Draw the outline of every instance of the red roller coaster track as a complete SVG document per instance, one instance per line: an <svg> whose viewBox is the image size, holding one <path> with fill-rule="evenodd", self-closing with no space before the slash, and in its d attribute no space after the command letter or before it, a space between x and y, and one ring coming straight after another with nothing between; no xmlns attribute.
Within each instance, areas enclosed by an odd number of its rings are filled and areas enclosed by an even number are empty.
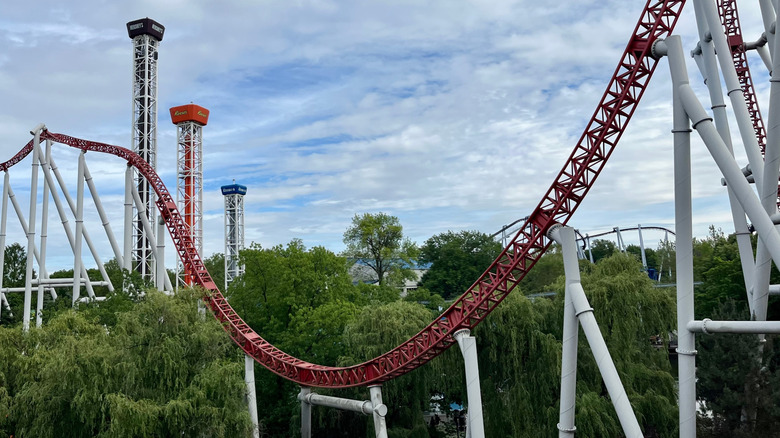
<svg viewBox="0 0 780 438"><path fill-rule="evenodd" d="M171 196L154 169L139 156L127 149L44 131L40 137L87 151L103 152L123 158L146 178L157 194L157 206L167 226L182 262L194 276L194 281L210 292L204 299L236 344L263 366L285 378L305 386L322 387L351 387L383 382L406 373L424 364L455 343L452 336L457 330L474 328L506 297L533 266L550 244L544 233L555 223L566 223L589 191L624 131L644 91L657 63L650 55L651 45L658 39L669 35L674 28L685 0L649 1L646 5L622 58L593 116L571 155L540 203L528 218L519 232L482 276L450 307L438 318L410 339L389 352L360 364L347 367L329 367L306 362L286 354L263 339L236 314L210 276L187 231L186 225ZM10 160L0 165L0 169L5 171L28 155L34 145L30 142Z"/></svg>

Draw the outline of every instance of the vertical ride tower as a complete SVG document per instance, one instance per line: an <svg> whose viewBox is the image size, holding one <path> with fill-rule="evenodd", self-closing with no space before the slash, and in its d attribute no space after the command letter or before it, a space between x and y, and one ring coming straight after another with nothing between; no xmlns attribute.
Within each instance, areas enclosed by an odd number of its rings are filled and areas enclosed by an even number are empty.
<svg viewBox="0 0 780 438"><path fill-rule="evenodd" d="M222 186L221 190L225 200L225 291L232 281L244 272L244 268L239 262L239 253L244 247L244 196L248 189L244 186L239 184L233 183L234 184Z"/></svg>
<svg viewBox="0 0 780 438"><path fill-rule="evenodd" d="M188 231L199 254L203 254L203 228L202 224L203 184L203 165L202 156L203 142L202 129L208 122L209 110L198 105L191 104L170 108L171 121L177 126L177 203ZM177 286L191 286L193 281L192 273L179 262L177 266Z"/></svg>
<svg viewBox="0 0 780 438"><path fill-rule="evenodd" d="M164 33L164 26L149 18L127 22L128 35L133 41L133 80L132 99L133 103L132 124L132 149L153 167L157 169L157 146L156 142L157 132L157 90L158 78L157 71L158 49ZM146 214L151 224L156 224L156 210L153 191L146 180L140 174L135 173L134 182L145 211L138 207L133 210L132 232L133 242L132 261L126 261L125 267L136 269L145 280L153 280L155 272L155 261L153 257L155 243L153 237L146 234L140 215Z"/></svg>

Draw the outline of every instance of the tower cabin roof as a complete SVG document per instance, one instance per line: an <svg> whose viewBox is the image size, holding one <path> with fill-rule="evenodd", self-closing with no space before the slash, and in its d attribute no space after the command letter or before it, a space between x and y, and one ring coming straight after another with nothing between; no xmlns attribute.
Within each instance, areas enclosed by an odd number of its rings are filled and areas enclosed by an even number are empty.
<svg viewBox="0 0 780 438"><path fill-rule="evenodd" d="M191 121L199 124L203 126L207 125L209 114L209 110L203 107L193 104L179 106L170 108L170 112L172 123L176 125L183 122Z"/></svg>
<svg viewBox="0 0 780 438"><path fill-rule="evenodd" d="M128 36L132 39L138 36L146 34L151 36L157 40L162 42L165 27L156 21L146 17L146 18L135 20L127 23Z"/></svg>

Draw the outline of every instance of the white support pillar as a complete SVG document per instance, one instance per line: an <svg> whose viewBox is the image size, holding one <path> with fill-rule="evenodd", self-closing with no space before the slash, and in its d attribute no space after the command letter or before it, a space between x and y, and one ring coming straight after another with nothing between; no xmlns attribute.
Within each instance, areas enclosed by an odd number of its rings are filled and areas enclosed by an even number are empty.
<svg viewBox="0 0 780 438"><path fill-rule="evenodd" d="M74 279L72 291L72 305L75 306L80 297L80 292L81 282L79 276L81 275L82 261L81 257L82 251L82 244L84 228L83 225L83 212L84 180L84 150L79 155L78 163L77 184L77 199L76 204L74 262ZM89 281L88 276L83 279Z"/></svg>
<svg viewBox="0 0 780 438"><path fill-rule="evenodd" d="M247 400L249 413L253 426L253 430L252 434L253 438L259 438L259 426L255 386L254 359L248 355L245 355L245 381L247 388Z"/></svg>
<svg viewBox="0 0 780 438"><path fill-rule="evenodd" d="M133 179L133 168L128 165L126 169L125 178L124 220L123 237L123 263L122 268L128 271L133 270L132 261L132 253L133 245L132 241L133 225L133 204L132 189L134 184Z"/></svg>
<svg viewBox="0 0 780 438"><path fill-rule="evenodd" d="M165 283L165 278L167 275L164 262L164 252L165 244L164 240L165 236L165 224L163 216L159 216L157 220L156 249L157 264L155 264L156 270L155 281L155 285L159 291L166 291Z"/></svg>
<svg viewBox="0 0 780 438"><path fill-rule="evenodd" d="M718 132L733 157L733 150L726 106L723 96L714 45L710 37L708 39L709 29L701 2L695 2L694 6L704 65L703 75L709 92L714 121ZM755 262L752 245L744 210L738 201L732 189L727 186L730 207L740 256L740 260L749 304L751 311L753 306L752 293L753 278L755 273Z"/></svg>
<svg viewBox="0 0 780 438"><path fill-rule="evenodd" d="M41 166L44 176L46 182L50 188L51 197L54 202L69 244L72 251L75 251L75 239L69 225L69 221L55 185L52 173L58 173L47 145L46 165ZM45 270L45 265L36 247L34 254L41 268L41 278L48 278L48 274ZM18 215L23 228L27 226L25 221L20 212L14 199L13 193L10 196ZM33 153L38 155L38 159L42 162L44 161L44 155L40 148L34 148ZM91 283L87 281L86 288L89 296L94 298L94 291ZM87 278L86 269L82 266L82 278ZM60 175L58 182L64 190L64 183ZM75 204L71 204L71 208L74 215L76 214ZM57 297L52 288L51 292L53 297Z"/></svg>
<svg viewBox="0 0 780 438"><path fill-rule="evenodd" d="M31 314L31 300L32 290L31 286L33 271L35 244L35 230L37 199L37 190L39 161L37 154L33 155L30 196L29 219L27 230L27 253L25 283L25 291L23 313L23 331L29 331ZM38 148L40 143L40 134L45 125L40 124L32 132L34 135L34 141L33 145L34 149Z"/></svg>
<svg viewBox="0 0 780 438"><path fill-rule="evenodd" d="M643 438L642 432L614 364L587 298L580 282L579 266L576 251L576 242L573 228L555 225L548 232L548 236L561 246L563 255L567 294L570 294L576 315L584 332L597 364L625 435L628 438Z"/></svg>
<svg viewBox="0 0 780 438"><path fill-rule="evenodd" d="M45 267L48 227L48 219L49 193L50 188L47 180L44 176L43 185L43 192L41 218L40 247L40 253L41 257L39 261L40 272L39 275L41 278L45 278L46 269ZM45 287L39 282L38 287L36 305L36 327L42 326L42 319L44 295ZM52 141L47 139L46 144L47 156L40 160L41 167L43 167L45 173L48 162L50 155Z"/></svg>
<svg viewBox="0 0 780 438"><path fill-rule="evenodd" d="M312 405L307 401L307 397L311 392L311 388L307 387L301 387L300 392L298 397L301 402L301 438L311 438L311 413Z"/></svg>
<svg viewBox="0 0 780 438"><path fill-rule="evenodd" d="M679 426L681 438L694 438L696 434L696 415L695 336L687 327L688 322L694 319L692 224L692 198L691 189L690 122L689 113L683 101L683 92L688 83L688 76L682 49L680 36L670 36L663 43L668 55L673 87L673 114L675 206L676 256L678 356ZM743 183L747 185L743 174L739 171ZM715 136L720 140L720 135L715 131ZM739 200L739 194L735 191L735 195Z"/></svg>
<svg viewBox="0 0 780 438"><path fill-rule="evenodd" d="M470 438L484 438L484 428L478 364L476 341L474 337L470 335L470 330L466 329L462 329L455 332L453 336L458 343L465 363L465 371L467 390L468 406L467 433Z"/></svg>
<svg viewBox="0 0 780 438"><path fill-rule="evenodd" d="M375 426L375 434L376 438L388 438L387 429L385 416L386 416L387 409L382 400L381 384L369 386L370 398L372 406L374 426Z"/></svg>
<svg viewBox="0 0 780 438"><path fill-rule="evenodd" d="M124 258L116 240L109 221L104 209L90 172L88 167L85 162L85 179L94 203L97 210L103 226L119 267L124 267Z"/></svg>
<svg viewBox="0 0 780 438"><path fill-rule="evenodd" d="M561 375L561 388L559 422L557 425L559 438L574 438L576 429L575 420L576 382L578 339L579 329L571 294L567 287L564 299L564 304Z"/></svg>
<svg viewBox="0 0 780 438"><path fill-rule="evenodd" d="M9 174L7 170L4 173L2 200L2 205L0 213L0 288L3 288L5 251L7 218L9 191ZM4 301L8 307L9 312L10 310L10 306L8 306L7 300L4 294L0 291L0 301ZM0 311L2 307L0 306Z"/></svg>

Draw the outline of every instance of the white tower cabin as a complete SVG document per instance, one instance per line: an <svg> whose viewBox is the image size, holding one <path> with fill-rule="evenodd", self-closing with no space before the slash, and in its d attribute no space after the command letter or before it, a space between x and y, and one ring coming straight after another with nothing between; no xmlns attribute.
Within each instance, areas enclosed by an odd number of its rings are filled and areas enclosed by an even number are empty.
<svg viewBox="0 0 780 438"><path fill-rule="evenodd" d="M177 169L177 204L195 247L200 255L203 256L203 158L203 126L207 125L209 112L206 108L192 104L170 108L171 121L177 126ZM192 274L180 262L177 266L177 286L191 286L193 281Z"/></svg>
<svg viewBox="0 0 780 438"><path fill-rule="evenodd" d="M157 71L158 47L163 38L164 26L149 18L127 22L128 35L133 41L133 80L132 99L133 103L132 124L132 149L156 169L157 165L157 147L156 143L157 131L157 90L158 78ZM125 260L125 268L137 270L145 280L153 280L155 272L155 260L152 255L155 249L155 239L145 233L142 219L139 215L143 209L151 224L156 224L156 211L154 192L144 178L136 172L134 182L144 208L133 208L132 231L133 250L131 260Z"/></svg>
<svg viewBox="0 0 780 438"><path fill-rule="evenodd" d="M233 280L244 273L244 266L239 263L239 253L244 247L244 196L248 190L244 185L234 184L222 186L221 190L225 200L225 291Z"/></svg>

